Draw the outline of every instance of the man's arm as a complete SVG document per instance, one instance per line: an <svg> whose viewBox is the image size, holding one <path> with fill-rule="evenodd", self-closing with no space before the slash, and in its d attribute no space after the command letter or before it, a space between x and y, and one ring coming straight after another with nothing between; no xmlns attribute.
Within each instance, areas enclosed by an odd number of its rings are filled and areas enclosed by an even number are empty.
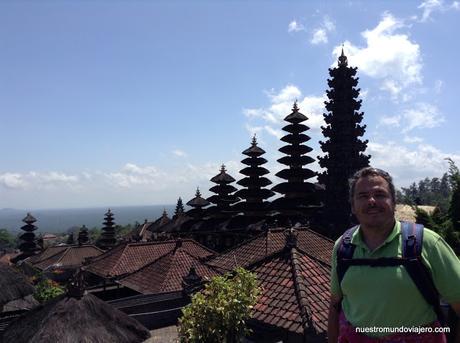
<svg viewBox="0 0 460 343"><path fill-rule="evenodd" d="M328 343L337 343L338 339L339 329L339 322L340 304L343 297L336 295L331 295L330 300L328 320Z"/></svg>

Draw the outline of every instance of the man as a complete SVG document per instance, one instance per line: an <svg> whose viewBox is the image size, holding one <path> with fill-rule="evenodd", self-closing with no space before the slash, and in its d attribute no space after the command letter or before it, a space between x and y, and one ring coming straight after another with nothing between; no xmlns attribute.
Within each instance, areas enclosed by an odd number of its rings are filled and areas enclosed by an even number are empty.
<svg viewBox="0 0 460 343"><path fill-rule="evenodd" d="M356 328L372 330L371 328L389 328L435 326L437 318L432 306L427 303L403 266L380 267L360 266L350 266L339 285L337 270L337 250L341 241L340 237L335 244L332 261L331 284L331 295L329 313L328 335L329 343L341 342L445 342L445 335L437 333L427 334L374 332L360 333ZM395 189L390 175L382 170L366 167L355 174L350 181L350 198L352 211L360 224L353 234L351 240L355 247L353 258L402 257L400 224L395 218ZM441 298L448 302L460 317L460 262L452 250L439 235L425 228L423 237L422 258L430 273ZM459 333L454 341L460 343Z"/></svg>

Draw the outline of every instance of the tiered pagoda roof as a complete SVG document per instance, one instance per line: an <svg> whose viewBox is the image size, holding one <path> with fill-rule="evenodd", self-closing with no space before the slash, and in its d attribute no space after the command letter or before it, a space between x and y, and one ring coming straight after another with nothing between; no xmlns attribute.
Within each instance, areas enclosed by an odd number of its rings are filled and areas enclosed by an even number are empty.
<svg viewBox="0 0 460 343"><path fill-rule="evenodd" d="M272 206L279 211L288 215L297 215L295 214L308 215L309 210L319 207L320 203L317 187L312 182L305 181L317 175L312 170L303 167L314 162L314 159L306 155L314 149L304 144L304 143L310 140L309 136L302 132L309 130L308 126L301 123L309 119L300 112L296 102L294 105L292 111L285 119L289 124L282 128L288 133L280 139L288 144L280 148L279 151L287 155L277 160L288 167L275 174L286 181L278 184L271 189L283 195L283 197L274 200Z"/></svg>
<svg viewBox="0 0 460 343"><path fill-rule="evenodd" d="M38 228L34 224L37 220L28 212L26 216L22 221L26 224L20 228L26 233L22 233L19 237L20 240L19 249L22 253L16 257L15 257L14 261L17 262L18 261L34 255L41 249L37 244L36 237L34 233Z"/></svg>
<svg viewBox="0 0 460 343"><path fill-rule="evenodd" d="M202 219L204 212L203 208L209 205L211 203L210 202L202 197L199 188L197 188L195 195L195 197L186 203L189 206L193 208L185 213L187 214L187 215L195 219Z"/></svg>
<svg viewBox="0 0 460 343"><path fill-rule="evenodd" d="M328 70L331 77L328 81L329 90L326 91L329 99L325 104L328 112L324 114L324 119L327 125L321 129L327 141L320 142L321 149L326 154L322 157L318 157L320 166L326 170L318 176L319 182L325 186L326 190L324 194L324 221L330 225L328 233L331 237L336 237L352 224L350 215L351 211L348 196L348 179L358 170L368 165L370 156L364 154L368 141L361 139L365 132L366 125L361 125L364 113L359 111L362 100L357 100L359 95L358 80L356 76L357 68L349 67L347 58L342 49L342 53L338 60L338 66Z"/></svg>
<svg viewBox="0 0 460 343"><path fill-rule="evenodd" d="M265 158L261 157L266 152L257 145L257 141L255 135L254 135L251 146L242 152L242 153L248 157L240 161L247 166L239 172L246 176L236 183L244 187L236 192L235 195L245 200L238 203L233 206L235 210L240 211L247 217L255 217L256 220L267 215L269 204L266 200L275 194L274 192L266 188L264 188L272 183L267 177L263 177L270 172L265 168L261 166L268 162Z"/></svg>
<svg viewBox="0 0 460 343"><path fill-rule="evenodd" d="M104 249L110 249L115 246L117 242L116 237L115 230L114 215L110 209L109 209L107 213L105 213L105 218L103 223L104 227L103 226L101 236L98 240L96 244L101 248Z"/></svg>
<svg viewBox="0 0 460 343"><path fill-rule="evenodd" d="M210 207L206 210L207 214L211 215L215 217L223 218L227 218L233 215L235 212L231 209L231 205L239 200L237 196L233 194L237 189L231 184L236 180L226 172L225 165L222 165L219 174L218 174L209 180L217 185L210 188L210 191L215 194L208 198L207 200L216 205Z"/></svg>
<svg viewBox="0 0 460 343"><path fill-rule="evenodd" d="M89 241L88 229L87 228L84 224L80 229L79 231L78 238L78 244L80 245L87 244Z"/></svg>

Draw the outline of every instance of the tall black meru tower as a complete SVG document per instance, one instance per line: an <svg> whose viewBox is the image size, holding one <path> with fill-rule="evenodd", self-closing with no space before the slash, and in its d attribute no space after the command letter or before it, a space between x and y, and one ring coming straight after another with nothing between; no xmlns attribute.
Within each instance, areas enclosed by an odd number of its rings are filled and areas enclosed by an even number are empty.
<svg viewBox="0 0 460 343"><path fill-rule="evenodd" d="M280 214L276 218L284 225L297 222L304 223L312 219L313 212L321 206L320 199L320 192L316 185L307 180L317 175L312 170L303 167L314 162L314 159L307 155L313 149L303 143L311 140L309 136L303 133L309 129L309 127L301 123L309 119L300 112L295 102L292 111L284 120L290 123L282 129L288 133L280 139L288 144L278 150L286 155L277 161L288 167L275 174L286 181L276 185L271 189L284 195L272 202L272 208Z"/></svg>
<svg viewBox="0 0 460 343"><path fill-rule="evenodd" d="M27 225L22 226L20 229L26 232L19 236L20 243L18 247L21 252L18 256L13 259L14 264L15 263L28 257L34 255L39 252L40 249L37 244L36 237L34 233L38 228L34 224L37 220L28 212L26 216L22 221Z"/></svg>
<svg viewBox="0 0 460 343"><path fill-rule="evenodd" d="M268 161L261 156L266 152L257 145L256 137L254 136L250 147L242 152L246 157L240 162L247 166L239 172L245 176L236 183L243 187L234 194L244 200L232 206L235 210L244 214L244 222L240 225L246 225L266 219L267 215L270 210L270 203L265 200L271 197L275 194L271 189L264 188L272 183L265 175L270 174L266 168L262 167Z"/></svg>
<svg viewBox="0 0 460 343"><path fill-rule="evenodd" d="M115 230L114 215L110 209L109 209L107 213L105 213L105 218L103 223L104 227L102 228L102 232L100 237L97 242L96 245L102 249L110 249L116 245L116 235Z"/></svg>
<svg viewBox="0 0 460 343"><path fill-rule="evenodd" d="M326 234L333 238L344 232L352 223L351 210L349 201L348 180L357 170L369 165L370 155L364 155L368 141L359 139L364 135L366 125L360 125L363 118L364 113L359 111L362 100L357 100L360 89L356 88L359 78L355 77L358 68L349 67L347 59L342 50L341 55L338 59L338 66L328 70L331 77L328 81L327 95L330 101L325 102L327 113L323 115L327 125L321 129L326 141L320 142L321 148L325 155L322 157L318 157L320 166L326 170L318 176L318 181L325 186L324 200L323 225L327 230Z"/></svg>

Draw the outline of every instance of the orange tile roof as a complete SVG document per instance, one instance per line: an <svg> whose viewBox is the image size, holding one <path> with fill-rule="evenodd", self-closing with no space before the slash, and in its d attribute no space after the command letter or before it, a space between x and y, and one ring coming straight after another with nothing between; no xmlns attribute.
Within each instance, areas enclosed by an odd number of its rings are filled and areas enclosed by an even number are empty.
<svg viewBox="0 0 460 343"><path fill-rule="evenodd" d="M267 256L282 250L285 245L285 240L284 229L271 229L237 246L226 252L211 259L208 264L226 271L233 270L236 266L247 267ZM297 233L298 247L320 261L326 264L330 264L334 242L328 238L319 234L312 230L305 228L298 228Z"/></svg>
<svg viewBox="0 0 460 343"><path fill-rule="evenodd" d="M300 334L304 334L306 330L312 329L317 335L325 335L327 331L327 322L329 298L330 267L310 256L301 250L296 248L283 250L265 258L250 269L256 273L262 292L254 308L253 319L262 323Z"/></svg>
<svg viewBox="0 0 460 343"><path fill-rule="evenodd" d="M173 250L137 271L119 280L119 283L125 286L143 294L150 294L177 291L181 291L183 278L189 273L190 267L195 267L197 274L204 279L220 274L216 270L202 263L200 259L190 253L185 249L180 247Z"/></svg>
<svg viewBox="0 0 460 343"><path fill-rule="evenodd" d="M176 241L172 240L170 241L147 242L137 243L123 243L117 246L100 256L93 259L89 265L83 269L102 277L117 277L134 272L172 251L176 245ZM215 252L201 245L195 241L190 239L182 240L182 248L186 250L190 255L202 258L213 256Z"/></svg>
<svg viewBox="0 0 460 343"><path fill-rule="evenodd" d="M57 246L48 248L41 253L30 258L28 262L36 268L43 270L54 265L58 265L63 268L72 268L81 266L86 258L101 255L104 251L93 245L66 245L64 246Z"/></svg>

